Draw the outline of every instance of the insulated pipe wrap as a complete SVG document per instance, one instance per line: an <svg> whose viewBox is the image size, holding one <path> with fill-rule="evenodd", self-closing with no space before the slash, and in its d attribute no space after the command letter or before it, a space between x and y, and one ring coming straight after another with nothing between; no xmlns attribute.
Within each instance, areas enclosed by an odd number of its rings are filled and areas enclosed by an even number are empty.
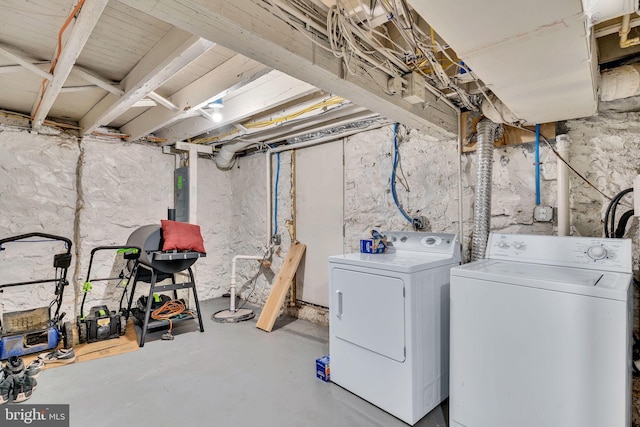
<svg viewBox="0 0 640 427"><path fill-rule="evenodd" d="M600 89L600 99L603 101L609 101L640 95L640 64L631 64L622 66L606 71L601 74Z"/></svg>
<svg viewBox="0 0 640 427"><path fill-rule="evenodd" d="M472 240L471 261L478 260L484 258L490 228L491 210L491 190L492 178L493 144L496 131L499 125L487 119L483 119L478 124L477 152L478 156L477 179L476 185L474 209L474 224Z"/></svg>

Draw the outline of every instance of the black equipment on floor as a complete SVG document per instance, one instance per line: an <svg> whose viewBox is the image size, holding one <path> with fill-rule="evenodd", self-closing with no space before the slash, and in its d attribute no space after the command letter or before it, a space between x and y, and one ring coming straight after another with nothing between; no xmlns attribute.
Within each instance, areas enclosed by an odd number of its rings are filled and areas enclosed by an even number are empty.
<svg viewBox="0 0 640 427"><path fill-rule="evenodd" d="M127 294L127 286L138 265L137 261L141 252L141 248L133 246L100 246L92 249L85 283L82 288L83 296L80 308L80 313L76 321L80 343L90 343L103 340L117 338L125 334L127 318L123 311L123 303ZM91 291L94 282L118 280L119 284L123 287L118 310L110 310L107 305L101 305L93 306L85 316L84 307L87 295ZM117 277L99 278L92 278L91 274L94 258L97 252L106 250L117 251L128 262L128 271L126 275L123 268Z"/></svg>
<svg viewBox="0 0 640 427"><path fill-rule="evenodd" d="M134 321L138 319L144 319L140 322L142 330L139 345L143 348L148 330L169 326L171 322L176 323L180 321L198 319L200 332L204 332L204 327L201 315L193 272L191 267L199 258L207 255L203 253L194 251L162 251L163 244L162 229L161 225L147 225L139 228L130 235L127 241L127 245L136 246L142 248L138 262L138 267L134 276L130 294L127 313L131 315L134 295L138 281L150 283L150 287L144 312L134 317ZM194 298L195 310L168 320L151 320L151 314L153 310L154 294L161 292L173 291L174 299L178 299L177 293L178 289L191 289ZM176 274L186 270L190 281L176 284ZM171 279L171 284L160 285L156 283L167 279Z"/></svg>
<svg viewBox="0 0 640 427"><path fill-rule="evenodd" d="M14 242L37 243L59 241L64 243L66 251L53 255L53 267L55 271L55 276L50 278L12 283L0 284L0 293L4 292L3 288L52 282L55 283L54 298L48 306L16 312L4 313L0 327L0 359L5 360L12 356L21 356L56 348L62 340L64 348L73 348L73 330L71 322L62 322L66 313L60 313L63 298L64 288L68 285L67 274L72 258L71 252L72 242L68 238L44 233L35 232L7 238L0 240L0 254L7 249L6 244ZM55 306L55 310L52 317L52 310Z"/></svg>

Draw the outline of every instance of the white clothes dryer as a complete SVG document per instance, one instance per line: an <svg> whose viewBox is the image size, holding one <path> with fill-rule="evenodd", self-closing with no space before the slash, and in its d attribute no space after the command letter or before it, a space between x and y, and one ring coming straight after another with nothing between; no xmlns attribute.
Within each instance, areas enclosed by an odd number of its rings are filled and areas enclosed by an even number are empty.
<svg viewBox="0 0 640 427"><path fill-rule="evenodd" d="M417 232L389 232L381 234L386 235L389 246L386 253L378 254L354 253L329 257L330 307L330 359L331 381L339 385L409 424L413 425L448 396L448 362L449 288L450 268L460 263L460 250L457 235Z"/></svg>

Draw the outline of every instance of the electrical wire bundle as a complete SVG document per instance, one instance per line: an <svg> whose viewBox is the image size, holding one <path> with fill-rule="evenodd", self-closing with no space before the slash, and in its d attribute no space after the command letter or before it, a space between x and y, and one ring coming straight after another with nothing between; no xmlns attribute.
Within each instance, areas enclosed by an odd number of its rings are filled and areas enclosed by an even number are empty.
<svg viewBox="0 0 640 427"><path fill-rule="evenodd" d="M317 46L329 51L342 60L346 72L352 74L366 74L388 94L387 81L380 82L381 78L373 75L369 70L378 69L389 78L399 78L411 72L417 72L425 78L426 88L440 99L454 108L477 110L478 99L474 99L451 74L464 74L472 78L481 96L489 98L479 80L465 64L446 50L450 48L439 43L432 28L426 31L414 21L413 12L405 0L376 0L366 3L360 0L339 0L325 11L312 7L301 0L270 0L271 11L312 41ZM376 8L384 12L383 16L373 16ZM400 38L390 36L392 32ZM381 25L379 18L385 21Z"/></svg>
<svg viewBox="0 0 640 427"><path fill-rule="evenodd" d="M604 233L606 238L621 238L624 236L627 224L629 220L634 214L634 209L630 209L623 213L616 226L616 211L618 206L621 202L622 198L626 195L633 192L633 188L629 188L620 192L612 199L607 208L604 223Z"/></svg>

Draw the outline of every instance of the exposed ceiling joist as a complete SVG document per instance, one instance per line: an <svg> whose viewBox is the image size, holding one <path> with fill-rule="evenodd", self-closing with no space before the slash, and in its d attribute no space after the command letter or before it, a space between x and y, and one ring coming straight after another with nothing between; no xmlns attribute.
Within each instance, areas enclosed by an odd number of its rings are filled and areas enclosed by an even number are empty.
<svg viewBox="0 0 640 427"><path fill-rule="evenodd" d="M1 55L14 61L22 67L36 74L45 79L51 80L54 75L44 70L39 67L37 62L31 59L29 59L24 55L18 53L14 50L4 45L0 45L0 55ZM46 63L50 63L48 60ZM1 68L7 68L6 66Z"/></svg>
<svg viewBox="0 0 640 427"><path fill-rule="evenodd" d="M0 46L0 54L16 61L20 65L10 65L0 66L0 74L20 72L26 70L31 71L48 80L53 79L53 74L44 71L41 67L50 67L51 61L41 61L31 60L22 55L15 53ZM70 73L79 77L92 84L115 94L121 95L125 92L115 86L116 82L111 82L88 71L81 67L74 65Z"/></svg>
<svg viewBox="0 0 640 427"><path fill-rule="evenodd" d="M315 87L275 70L245 86L252 89L238 96L232 97L224 103L223 120L219 123L215 123L208 119L198 116L186 119L163 131L158 133L158 137L165 138L170 142L185 140L217 128L221 128L230 124L241 122L262 111L268 110L317 91Z"/></svg>
<svg viewBox="0 0 640 427"><path fill-rule="evenodd" d="M78 66L74 66L72 70L72 74L74 74L88 82L119 96L123 96L124 91L118 88L115 83L107 80L83 68Z"/></svg>
<svg viewBox="0 0 640 427"><path fill-rule="evenodd" d="M179 107L172 102L166 98L165 98L153 91L146 96L151 99L155 101L159 104L165 108L170 110L174 112L178 112L180 110Z"/></svg>
<svg viewBox="0 0 640 427"><path fill-rule="evenodd" d="M56 60L52 79L48 80L42 92L39 93L33 105L31 114L33 128L37 130L41 127L53 104L69 75L79 55L92 32L101 14L109 0L86 0L79 12L65 44Z"/></svg>
<svg viewBox="0 0 640 427"><path fill-rule="evenodd" d="M208 101L217 96L223 96L226 90L232 86L249 83L265 72L266 68L261 64L240 55L236 55L219 66L169 97L169 101L177 107L178 111L170 111L161 107L152 108L121 127L121 131L131 136L127 140L134 140L153 132L163 127L182 119L192 114L192 110L202 107Z"/></svg>
<svg viewBox="0 0 640 427"><path fill-rule="evenodd" d="M85 92L84 91L100 89L98 86L94 85L83 85L79 86L72 86L62 87L59 92L60 93Z"/></svg>
<svg viewBox="0 0 640 427"><path fill-rule="evenodd" d="M180 70L211 48L214 43L178 29L172 29L138 63L133 69L121 82L121 88L125 93L120 97L111 93L106 96L87 113L79 122L82 136L91 133L101 125L105 125L115 119Z"/></svg>
<svg viewBox="0 0 640 427"><path fill-rule="evenodd" d="M393 96L386 93L387 75L379 70L366 68L359 74L346 74L342 60L335 57L333 53L321 47L264 8L264 4L257 0L239 0L232 2L217 0L157 0L153 2L142 2L135 0L121 0L122 3L183 29L192 32L294 77L341 96L355 103L394 120L400 121L412 127L425 128L436 128L452 133L457 131L456 113L446 103L427 92L426 103L411 104L399 95Z"/></svg>
<svg viewBox="0 0 640 427"><path fill-rule="evenodd" d="M5 65L0 67L0 74L23 72L27 69L21 65ZM36 61L31 64L35 66L47 67L50 65L50 61ZM54 76L50 75L51 79ZM44 75L41 76L44 77Z"/></svg>

